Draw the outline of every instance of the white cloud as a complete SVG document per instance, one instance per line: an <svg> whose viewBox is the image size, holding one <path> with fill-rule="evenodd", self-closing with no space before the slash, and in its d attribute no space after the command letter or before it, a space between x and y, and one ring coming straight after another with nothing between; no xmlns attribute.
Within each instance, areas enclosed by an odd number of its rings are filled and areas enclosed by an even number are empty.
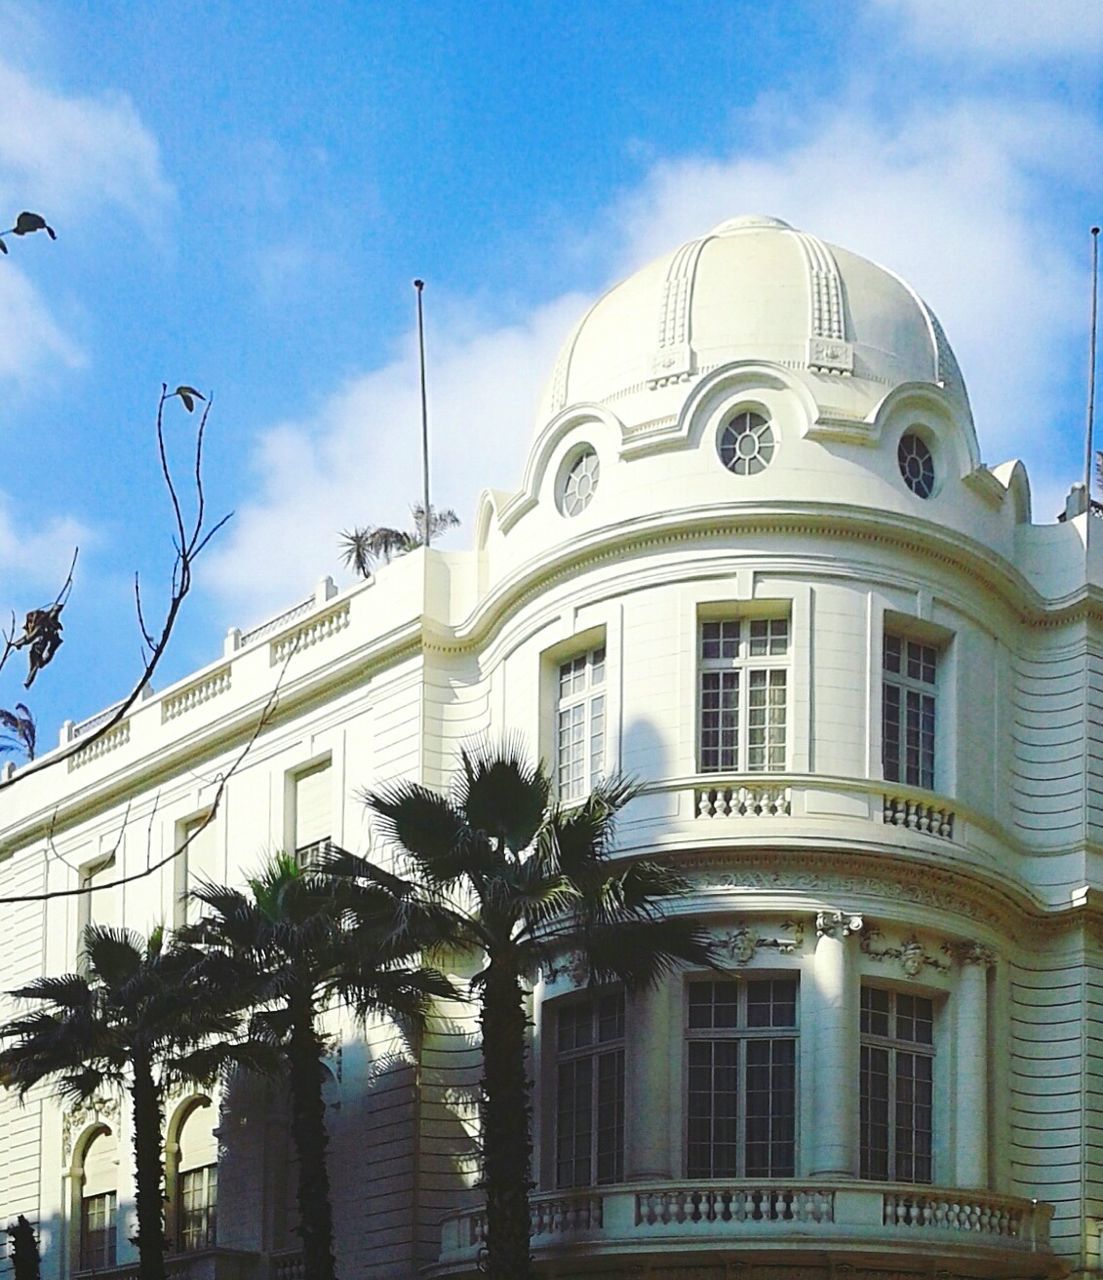
<svg viewBox="0 0 1103 1280"><path fill-rule="evenodd" d="M158 145L126 96L110 92L97 97L67 96L44 87L22 71L0 60L0 192L6 208L15 198L19 208L36 206L54 223L103 206L115 207L148 231L157 230L165 207L174 194L162 171Z"/></svg>
<svg viewBox="0 0 1103 1280"><path fill-rule="evenodd" d="M823 114L820 128L761 152L746 148L727 157L685 157L655 164L639 187L623 195L581 239L599 244L612 279L738 212L771 213L891 267L911 282L941 316L970 386L984 454L991 462L1021 452L1034 467L1034 485L1045 494L1038 517L1050 518L1061 483L1054 439L1074 440L1080 424L1049 422L1082 323L1081 274L1053 224L1062 214L1054 194L1100 142L1091 125L1072 113L1025 104L1014 108L982 101L923 111L888 124L860 104ZM411 338L400 358L348 384L307 421L282 423L260 437L255 458L261 488L206 566L205 580L228 600L241 624L294 598L337 562L336 531L355 523L401 523L420 488L416 362ZM454 299L448 318L436 311L430 350L436 497L468 518L482 486L516 487L532 433L531 411L562 339L589 299L565 295L533 309L525 322L497 326ZM751 120L750 135L765 126Z"/></svg>
<svg viewBox="0 0 1103 1280"><path fill-rule="evenodd" d="M260 494L238 512L227 532L207 553L201 577L234 609L233 621L242 625L308 591L319 576L334 570L338 562L338 532L359 523L409 526L409 506L420 496L420 409L416 349L411 334L394 360L373 372L354 379L329 398L311 420L281 423L260 436L254 460L260 480ZM465 523L459 538L468 540L475 501L482 487L516 487L531 438L536 400L565 333L587 300L571 294L534 310L524 322L504 327L478 321L471 309L438 297L433 299L428 333L434 506L454 506Z"/></svg>
<svg viewBox="0 0 1103 1280"><path fill-rule="evenodd" d="M0 379L28 382L41 363L57 361L70 368L79 367L86 363L85 355L61 329L52 317L40 293L13 262L0 262Z"/></svg>
<svg viewBox="0 0 1103 1280"><path fill-rule="evenodd" d="M24 525L14 513L11 498L0 491L0 624L4 623L16 605L13 593L27 590L44 591L51 596L63 582L75 547L87 548L93 540L93 534L79 520L68 516L51 516L31 526Z"/></svg>
<svg viewBox="0 0 1103 1280"><path fill-rule="evenodd" d="M1000 61L1025 60L1034 61L1049 57L1096 57L1103 49L1103 5L1097 0L968 0L872 0L873 6L901 18L908 37L922 49L950 58L977 53Z"/></svg>

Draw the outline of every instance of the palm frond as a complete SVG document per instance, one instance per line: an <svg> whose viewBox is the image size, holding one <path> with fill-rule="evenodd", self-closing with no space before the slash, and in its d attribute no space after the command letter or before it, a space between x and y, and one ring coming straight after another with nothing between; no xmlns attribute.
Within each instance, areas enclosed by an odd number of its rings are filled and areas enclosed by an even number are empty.
<svg viewBox="0 0 1103 1280"><path fill-rule="evenodd" d="M541 765L528 761L520 737L508 736L500 743L482 740L461 749L461 767L455 786L454 803L472 830L485 832L502 842L515 856L532 844L546 816L550 794L550 782Z"/></svg>
<svg viewBox="0 0 1103 1280"><path fill-rule="evenodd" d="M419 784L400 782L376 791L363 792L363 798L368 808L376 815L378 828L384 838L400 845L428 881L438 884L448 884L465 874L470 846L467 840L467 826L462 816L447 799Z"/></svg>

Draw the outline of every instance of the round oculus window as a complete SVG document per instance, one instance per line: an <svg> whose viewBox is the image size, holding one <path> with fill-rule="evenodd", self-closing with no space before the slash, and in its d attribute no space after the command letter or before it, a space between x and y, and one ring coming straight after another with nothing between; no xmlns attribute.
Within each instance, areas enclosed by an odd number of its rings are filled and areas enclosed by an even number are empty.
<svg viewBox="0 0 1103 1280"><path fill-rule="evenodd" d="M600 473L600 464L596 452L588 446L574 461L566 475L563 485L561 508L564 514L568 516L578 515L589 505L596 491Z"/></svg>
<svg viewBox="0 0 1103 1280"><path fill-rule="evenodd" d="M908 488L919 497L925 499L930 497L934 489L935 475L933 455L924 440L914 431L908 431L901 437L898 447L898 463L901 474Z"/></svg>
<svg viewBox="0 0 1103 1280"><path fill-rule="evenodd" d="M776 447L774 432L768 420L757 413L746 411L735 416L722 430L718 444L719 455L726 468L738 475L752 475L763 471L772 460Z"/></svg>

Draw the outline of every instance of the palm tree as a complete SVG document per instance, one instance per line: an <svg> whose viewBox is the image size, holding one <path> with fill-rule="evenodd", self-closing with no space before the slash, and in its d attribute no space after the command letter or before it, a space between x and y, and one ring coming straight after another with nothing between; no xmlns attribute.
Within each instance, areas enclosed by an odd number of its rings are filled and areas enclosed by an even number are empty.
<svg viewBox="0 0 1103 1280"><path fill-rule="evenodd" d="M35 719L25 703L15 703L14 709L0 708L0 752L20 751L29 762L35 758L37 730Z"/></svg>
<svg viewBox="0 0 1103 1280"><path fill-rule="evenodd" d="M208 1071L233 1062L263 1067L265 1055L286 1075L291 1101L291 1133L299 1161L298 1199L305 1275L311 1280L333 1280L335 1273L323 1087L327 1038L319 1023L324 1010L339 1001L346 1003L361 1017L380 1011L415 1027L424 1016L432 995L454 998L456 992L440 973L416 964L419 936L418 916L403 905L399 879L382 876L373 883L334 882L321 871L301 867L291 856L277 855L248 884L248 892L208 883L195 888L192 896L211 913L181 931L181 939L228 968L220 975L239 1007L252 1007L246 1045L211 1045L204 1064Z"/></svg>
<svg viewBox="0 0 1103 1280"><path fill-rule="evenodd" d="M62 1097L86 1101L107 1087L130 1093L132 1110L140 1280L164 1280L162 1121L164 1091L175 1079L195 1079L190 1063L193 1050L211 1037L225 1036L233 1032L238 1018L218 996L219 988L199 982L188 956L174 948L165 948L163 929L154 928L147 941L127 930L91 925L85 931L86 972L42 978L10 994L17 998L42 1002L40 1007L13 1019L0 1029L0 1039L12 1042L0 1052L0 1082L24 1095L43 1080L55 1080Z"/></svg>
<svg viewBox="0 0 1103 1280"><path fill-rule="evenodd" d="M406 554L426 543L425 507L421 502L410 507L414 525L413 532L382 526L355 526L351 531L345 530L340 534L343 562L362 577L369 578L374 562L389 563L395 556ZM431 505L427 531L431 540L460 525L460 521L453 509L438 510Z"/></svg>
<svg viewBox="0 0 1103 1280"><path fill-rule="evenodd" d="M652 986L680 960L713 965L712 943L688 919L664 913L664 905L689 889L682 877L653 861L612 858L615 817L636 789L622 779L600 785L580 804L565 808L551 804L551 786L543 767L527 764L516 742L507 742L500 751L485 744L461 752L461 767L449 797L407 781L364 795L384 834L398 844L450 920L453 942L473 949L483 964L472 984L479 1003L483 1058L483 1171L487 1200L487 1264L492 1280L526 1280L530 1275L531 1110L526 1062L525 987L567 947L581 954L593 982L617 980L631 992Z"/></svg>

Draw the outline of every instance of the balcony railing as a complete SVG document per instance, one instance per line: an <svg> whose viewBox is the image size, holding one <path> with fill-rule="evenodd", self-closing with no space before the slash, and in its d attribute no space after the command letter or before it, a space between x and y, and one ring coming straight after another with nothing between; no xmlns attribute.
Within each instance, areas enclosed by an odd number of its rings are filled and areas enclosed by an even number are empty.
<svg viewBox="0 0 1103 1280"><path fill-rule="evenodd" d="M260 1263L260 1254L215 1246L206 1249L169 1254L165 1259L166 1280L259 1280L263 1273ZM139 1280L140 1274L139 1264L136 1260L104 1270L79 1270L74 1272L73 1280Z"/></svg>
<svg viewBox="0 0 1103 1280"><path fill-rule="evenodd" d="M564 1246L574 1246L580 1257L626 1253L638 1259L651 1248L666 1255L670 1250L733 1247L798 1253L809 1248L839 1252L858 1247L865 1252L889 1255L921 1248L926 1258L969 1258L982 1265L987 1276L1024 1275L1023 1258L1037 1255L1039 1275L1052 1259L1049 1243L1050 1204L986 1192L859 1182L773 1181L768 1183L742 1180L712 1183L626 1184L577 1192L539 1193L532 1198L532 1245L537 1261L545 1254L562 1259ZM476 1274L486 1232L485 1210L478 1208L446 1217L442 1223L442 1249L435 1276Z"/></svg>

